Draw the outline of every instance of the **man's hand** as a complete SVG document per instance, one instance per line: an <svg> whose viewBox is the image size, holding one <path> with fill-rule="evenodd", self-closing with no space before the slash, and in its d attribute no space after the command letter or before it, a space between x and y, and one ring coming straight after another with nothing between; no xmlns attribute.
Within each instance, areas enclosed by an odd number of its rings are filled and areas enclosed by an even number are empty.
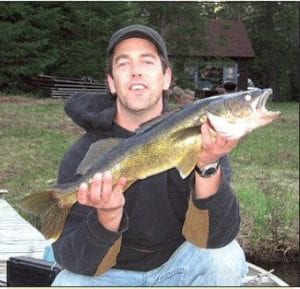
<svg viewBox="0 0 300 289"><path fill-rule="evenodd" d="M201 152L197 162L198 167L202 167L214 162L231 152L231 150L237 146L239 140L229 140L225 138L220 135L216 134L216 132L212 130L211 126L207 123L204 123L201 127L202 141Z"/></svg>
<svg viewBox="0 0 300 289"><path fill-rule="evenodd" d="M211 127L208 123L204 123L201 127L202 142L201 151L198 158L197 164L199 167L203 167L216 161L230 152L234 148L238 145L239 140L229 140L217 134ZM199 176L199 174L195 173L195 190L196 198L201 198L199 199L207 198L217 193L219 187L221 182L221 169L219 168L216 174L209 178L203 178Z"/></svg>
<svg viewBox="0 0 300 289"><path fill-rule="evenodd" d="M112 175L109 171L102 174L98 173L94 175L90 188L86 183L82 183L79 188L77 199L80 204L93 207L97 209L98 217L100 223L107 229L113 231L118 231L120 223L122 218L123 212L123 208L125 203L124 192L125 187L127 182L126 178L121 178L117 184L113 188L112 179Z"/></svg>

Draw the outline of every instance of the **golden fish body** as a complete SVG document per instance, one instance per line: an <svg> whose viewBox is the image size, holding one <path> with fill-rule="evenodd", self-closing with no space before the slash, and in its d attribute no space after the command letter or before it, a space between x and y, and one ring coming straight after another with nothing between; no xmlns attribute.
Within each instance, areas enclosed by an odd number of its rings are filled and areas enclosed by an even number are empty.
<svg viewBox="0 0 300 289"><path fill-rule="evenodd" d="M42 222L42 232L46 238L57 238L61 232L70 209L76 201L76 197L79 186L82 182L90 183L95 173L110 170L113 174L113 185L122 177L127 177L127 188L134 182L173 168L178 170L182 178L186 178L194 169L201 149L200 125L208 119L216 131L228 138L238 139L258 127L268 124L278 117L280 113L266 110L265 105L267 99L272 92L271 88L265 90L255 90L218 96L200 100L179 110L161 118L143 127L132 137L122 140L111 139L98 141L92 145L77 170L81 177L76 182L60 185L48 191L29 195L23 199L20 206L26 211L39 216Z"/></svg>

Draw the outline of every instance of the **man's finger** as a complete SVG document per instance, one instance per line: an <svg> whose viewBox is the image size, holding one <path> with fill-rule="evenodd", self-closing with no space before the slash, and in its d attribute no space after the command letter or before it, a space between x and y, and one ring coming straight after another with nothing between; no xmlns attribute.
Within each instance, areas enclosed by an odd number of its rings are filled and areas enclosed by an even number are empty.
<svg viewBox="0 0 300 289"><path fill-rule="evenodd" d="M214 144L215 140L215 136L213 136L211 132L212 130L208 124L207 123L203 123L203 125L201 127L202 140L203 146L204 148L208 148L212 146Z"/></svg>
<svg viewBox="0 0 300 289"><path fill-rule="evenodd" d="M77 196L77 200L80 204L85 205L87 205L88 201L88 185L86 183L82 183L79 188Z"/></svg>
<svg viewBox="0 0 300 289"><path fill-rule="evenodd" d="M113 192L113 193L117 194L121 194L125 191L124 190L127 183L127 179L123 177L119 180L119 181L115 186Z"/></svg>
<svg viewBox="0 0 300 289"><path fill-rule="evenodd" d="M100 201L101 194L101 190L103 185L102 174L100 173L96 173L93 178L92 183L90 187L90 195L89 197L91 202L94 203L99 203Z"/></svg>
<svg viewBox="0 0 300 289"><path fill-rule="evenodd" d="M103 178L103 182L101 194L101 200L105 203L109 201L111 197L112 191L112 175L110 171L108 171L104 173Z"/></svg>

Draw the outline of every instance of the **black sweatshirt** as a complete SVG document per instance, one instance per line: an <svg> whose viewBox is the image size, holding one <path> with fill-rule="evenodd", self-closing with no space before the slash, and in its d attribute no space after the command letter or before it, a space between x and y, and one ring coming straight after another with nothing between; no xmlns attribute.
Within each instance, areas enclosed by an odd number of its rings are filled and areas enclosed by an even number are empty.
<svg viewBox="0 0 300 289"><path fill-rule="evenodd" d="M167 261L177 248L186 240L191 242L198 246L208 248L216 248L224 246L233 240L238 232L240 221L238 202L230 186L231 168L227 157L220 159L223 178L221 186L216 194L206 199L193 199L194 173L183 180L175 168L134 183L125 193L126 204L119 232L112 232L106 229L98 222L96 209L76 203L72 208L61 236L53 245L55 258L62 267L73 272L86 275L95 275L99 266L111 248L117 240L121 240L120 252L116 256L116 263L113 268L143 271L147 271L158 267ZM110 95L88 94L76 94L66 103L65 112L78 124L87 131L70 149L64 157L59 170L58 179L58 184L75 181L79 176L75 174L77 167L85 155L91 144L100 139L109 138L125 138L135 135L114 123L115 111L115 105ZM165 111L168 105L165 103Z"/></svg>

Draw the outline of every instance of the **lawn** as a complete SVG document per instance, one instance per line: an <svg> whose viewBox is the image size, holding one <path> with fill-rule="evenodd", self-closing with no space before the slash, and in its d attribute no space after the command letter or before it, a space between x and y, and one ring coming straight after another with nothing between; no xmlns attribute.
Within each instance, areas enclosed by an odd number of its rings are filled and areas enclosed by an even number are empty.
<svg viewBox="0 0 300 289"><path fill-rule="evenodd" d="M238 147L232 152L230 156L234 172L233 179L233 186L240 200L242 220L241 229L238 238L246 252L252 256L259 256L266 261L271 261L280 258L291 260L299 253L299 104L294 102L284 103L268 103L268 107L282 112L281 118L277 121L266 127L257 130L242 140ZM46 189L55 182L58 166L64 153L68 148L83 132L65 114L63 109L64 101L51 99L39 99L21 96L0 96L0 139L1 143L0 158L0 189L7 189L9 193L6 198L10 204L16 207L20 199L26 194Z"/></svg>
<svg viewBox="0 0 300 289"><path fill-rule="evenodd" d="M268 103L268 108L282 111L282 117L268 126L258 129L241 142L237 149L231 153L231 157L234 174L233 179L233 186L238 195L241 204L242 220L241 240L245 247L250 249L264 260L270 258L276 259L281 257L288 259L293 259L299 250L299 104L294 102L284 103Z"/></svg>

